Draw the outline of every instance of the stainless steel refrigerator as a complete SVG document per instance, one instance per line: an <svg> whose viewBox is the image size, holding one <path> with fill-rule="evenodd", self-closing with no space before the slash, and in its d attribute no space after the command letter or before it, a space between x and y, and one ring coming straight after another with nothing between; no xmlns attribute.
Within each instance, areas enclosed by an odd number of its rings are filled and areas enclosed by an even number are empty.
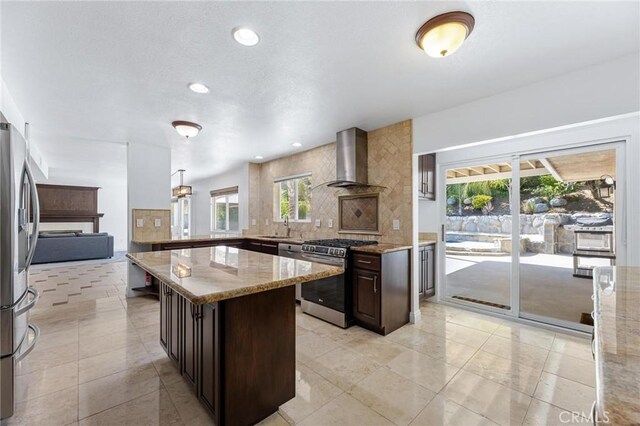
<svg viewBox="0 0 640 426"><path fill-rule="evenodd" d="M39 219L39 205L35 183L28 164L27 145L23 137L11 124L0 122L0 419L5 419L13 415L15 403L15 366L32 350L39 335L39 328L29 322L29 311L37 302L40 293L34 288L29 286L28 269L32 259L38 235Z"/></svg>

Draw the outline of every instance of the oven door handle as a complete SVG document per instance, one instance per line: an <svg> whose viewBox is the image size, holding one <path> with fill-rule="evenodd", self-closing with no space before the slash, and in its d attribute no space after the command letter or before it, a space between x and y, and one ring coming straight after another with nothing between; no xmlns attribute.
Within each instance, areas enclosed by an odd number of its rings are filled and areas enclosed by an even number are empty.
<svg viewBox="0 0 640 426"><path fill-rule="evenodd" d="M329 265L336 266L345 267L345 263L343 259L315 255L304 253L302 253L302 257L306 260Z"/></svg>

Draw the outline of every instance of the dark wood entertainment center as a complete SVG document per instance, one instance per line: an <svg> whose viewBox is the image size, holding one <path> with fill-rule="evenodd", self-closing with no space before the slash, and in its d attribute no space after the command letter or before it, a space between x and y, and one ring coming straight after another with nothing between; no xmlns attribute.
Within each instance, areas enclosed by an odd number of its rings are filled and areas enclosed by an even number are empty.
<svg viewBox="0 0 640 426"><path fill-rule="evenodd" d="M69 223L92 223L94 233L99 232L99 220L103 217L104 213L98 213L97 207L99 187L72 186L66 185L37 184L37 188L40 206L40 222L46 222Z"/></svg>

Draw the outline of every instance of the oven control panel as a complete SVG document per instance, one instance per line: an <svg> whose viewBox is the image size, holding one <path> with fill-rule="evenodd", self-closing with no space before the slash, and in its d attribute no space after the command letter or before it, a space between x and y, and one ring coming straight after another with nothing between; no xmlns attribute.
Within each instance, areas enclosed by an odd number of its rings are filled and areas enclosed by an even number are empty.
<svg viewBox="0 0 640 426"><path fill-rule="evenodd" d="M324 246L310 245L302 244L302 251L305 252L335 257L340 257L344 258L347 254L347 249L343 248L328 247Z"/></svg>

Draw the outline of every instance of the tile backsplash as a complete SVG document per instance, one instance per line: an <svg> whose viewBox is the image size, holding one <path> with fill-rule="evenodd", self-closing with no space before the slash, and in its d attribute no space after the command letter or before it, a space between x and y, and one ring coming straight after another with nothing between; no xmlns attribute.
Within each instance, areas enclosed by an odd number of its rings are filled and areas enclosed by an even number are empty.
<svg viewBox="0 0 640 426"><path fill-rule="evenodd" d="M320 186L313 190L311 199L312 213L312 222L291 223L291 236L304 239L333 238L375 239L381 242L390 243L411 244L412 220L412 121L408 120L368 132L368 176L369 184L382 186L376 187L348 189ZM273 181L277 178L311 172L313 186L334 180L336 172L336 143L331 143L310 150L264 163L249 165L249 233L254 235L275 234L282 234L286 232L282 223L274 223ZM379 204L378 208L379 232L370 234L354 233L338 233L339 208L338 196L368 193L379 192ZM399 220L400 230L393 230L393 220ZM319 227L314 226L317 218L322 222ZM333 223L333 228L328 227L329 218Z"/></svg>
<svg viewBox="0 0 640 426"><path fill-rule="evenodd" d="M132 240L137 242L161 240L171 238L171 209L132 209ZM141 227L138 227L138 221L141 221ZM159 221L158 226L156 226L156 221Z"/></svg>

